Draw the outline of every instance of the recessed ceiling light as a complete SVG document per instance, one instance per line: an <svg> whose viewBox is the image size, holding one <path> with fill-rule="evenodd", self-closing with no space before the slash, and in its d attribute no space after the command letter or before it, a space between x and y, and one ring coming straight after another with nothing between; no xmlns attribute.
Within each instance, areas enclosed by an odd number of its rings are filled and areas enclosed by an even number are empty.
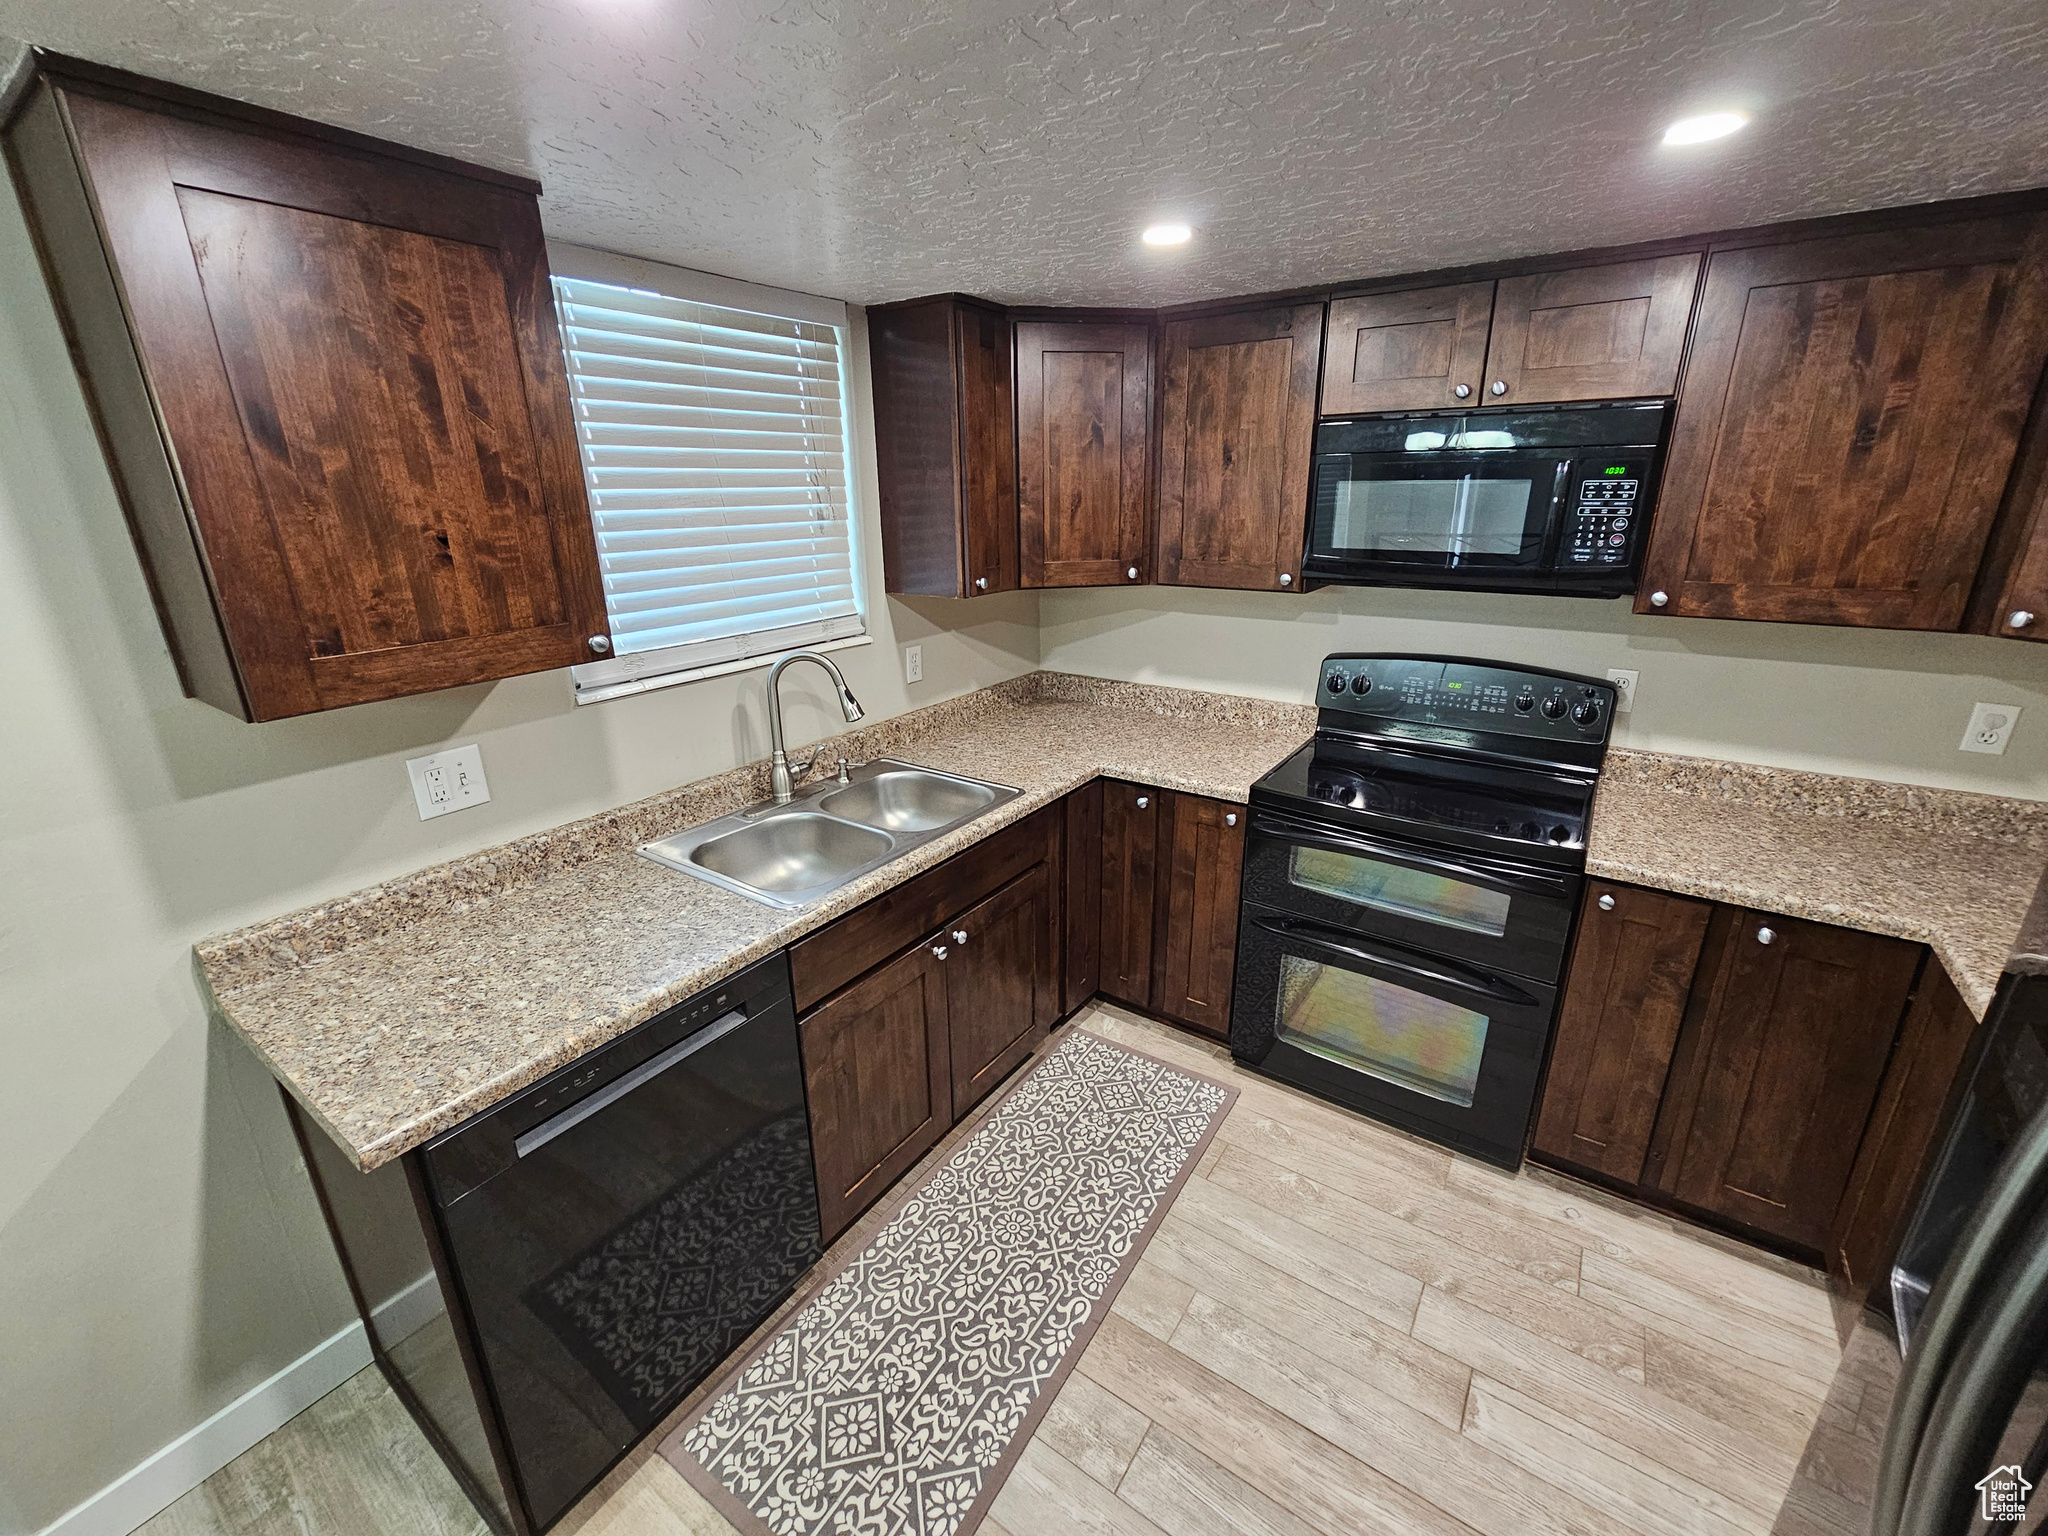
<svg viewBox="0 0 2048 1536"><path fill-rule="evenodd" d="M1172 246L1187 242L1192 236L1191 227L1183 223L1162 223L1146 227L1141 237L1145 244L1156 246Z"/></svg>
<svg viewBox="0 0 2048 1536"><path fill-rule="evenodd" d="M1684 118L1672 123L1665 132L1662 142L1668 146L1685 146L1711 141L1733 134L1745 126L1749 119L1747 114L1739 112L1715 112Z"/></svg>

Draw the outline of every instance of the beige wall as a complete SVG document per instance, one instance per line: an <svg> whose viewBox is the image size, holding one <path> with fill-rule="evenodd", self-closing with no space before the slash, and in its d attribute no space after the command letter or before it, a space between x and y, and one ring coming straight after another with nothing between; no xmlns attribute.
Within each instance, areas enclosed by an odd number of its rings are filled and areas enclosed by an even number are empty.
<svg viewBox="0 0 2048 1536"><path fill-rule="evenodd" d="M2048 800L2048 647L1991 638L1635 616L1626 601L1332 587L1302 596L1146 589L1047 592L1041 604L1041 660L1048 669L1296 700L1309 698L1322 656L1337 651L1384 651L1471 656L1601 675L1611 666L1640 671L1638 704L1616 733L1618 743L1647 748ZM1976 700L2024 706L2012 744L2003 757L1963 753L1957 748Z"/></svg>
<svg viewBox="0 0 2048 1536"><path fill-rule="evenodd" d="M761 670L577 709L561 672L253 727L182 698L11 190L0 192L0 655L6 655L6 749L0 753L0 1418L0 1533L33 1532L348 1322L350 1306L268 1079L235 1042L210 1030L188 951L196 938L684 782L764 753ZM964 605L874 601L875 644L836 656L875 719L1029 670L1036 664L1035 597L1019 596ZM492 803L422 824L412 805L402 759L466 741L482 745ZM791 742L806 742L838 717L804 668L788 685ZM869 593L881 588L870 451L862 467ZM923 643L925 681L903 685L898 642Z"/></svg>

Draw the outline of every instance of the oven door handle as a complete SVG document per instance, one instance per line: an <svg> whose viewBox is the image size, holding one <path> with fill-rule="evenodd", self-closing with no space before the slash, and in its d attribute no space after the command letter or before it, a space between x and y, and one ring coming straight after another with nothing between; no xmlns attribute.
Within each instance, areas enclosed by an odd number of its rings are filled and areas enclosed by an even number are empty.
<svg viewBox="0 0 2048 1536"><path fill-rule="evenodd" d="M1539 1000L1506 979L1469 969L1441 957L1390 953L1360 936L1307 919L1276 917L1255 913L1251 921L1276 937L1298 941L1440 987L1449 987L1500 1002L1527 1007L1537 1006Z"/></svg>
<svg viewBox="0 0 2048 1536"><path fill-rule="evenodd" d="M1250 830L1274 839L1399 863L1467 879L1488 881L1499 886L1568 900L1569 879L1532 872L1505 872L1481 864L1433 857L1352 834L1331 831L1265 813L1255 815Z"/></svg>

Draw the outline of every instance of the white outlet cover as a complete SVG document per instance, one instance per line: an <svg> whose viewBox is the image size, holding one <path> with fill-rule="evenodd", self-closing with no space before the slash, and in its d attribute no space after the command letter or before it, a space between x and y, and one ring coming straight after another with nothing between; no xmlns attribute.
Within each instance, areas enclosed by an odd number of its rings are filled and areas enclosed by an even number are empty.
<svg viewBox="0 0 2048 1536"><path fill-rule="evenodd" d="M1960 746L1961 751L1998 755L2005 752L2021 712L2021 706L2005 704L1978 702L1974 707Z"/></svg>
<svg viewBox="0 0 2048 1536"><path fill-rule="evenodd" d="M406 764L421 819L426 820L489 801L491 797L484 771L479 746L471 744L417 759L407 760Z"/></svg>
<svg viewBox="0 0 2048 1536"><path fill-rule="evenodd" d="M923 680L921 645L909 645L904 648L904 668L906 683L917 683Z"/></svg>
<svg viewBox="0 0 2048 1536"><path fill-rule="evenodd" d="M1620 714L1631 713L1635 699L1640 671L1635 670L1609 668L1605 676L1615 684L1617 692L1616 712Z"/></svg>

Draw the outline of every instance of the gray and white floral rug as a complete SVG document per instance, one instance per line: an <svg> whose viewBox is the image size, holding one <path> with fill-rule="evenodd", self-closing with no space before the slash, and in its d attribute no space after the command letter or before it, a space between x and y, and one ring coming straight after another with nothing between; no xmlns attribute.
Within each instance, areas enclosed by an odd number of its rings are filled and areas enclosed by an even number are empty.
<svg viewBox="0 0 2048 1536"><path fill-rule="evenodd" d="M965 1536L977 1523L1181 1184L1190 1173L1237 1091L1075 1029L1011 1089L992 1114L908 1198L894 1217L674 1432L661 1449L678 1470L740 1528L783 1536Z"/></svg>

